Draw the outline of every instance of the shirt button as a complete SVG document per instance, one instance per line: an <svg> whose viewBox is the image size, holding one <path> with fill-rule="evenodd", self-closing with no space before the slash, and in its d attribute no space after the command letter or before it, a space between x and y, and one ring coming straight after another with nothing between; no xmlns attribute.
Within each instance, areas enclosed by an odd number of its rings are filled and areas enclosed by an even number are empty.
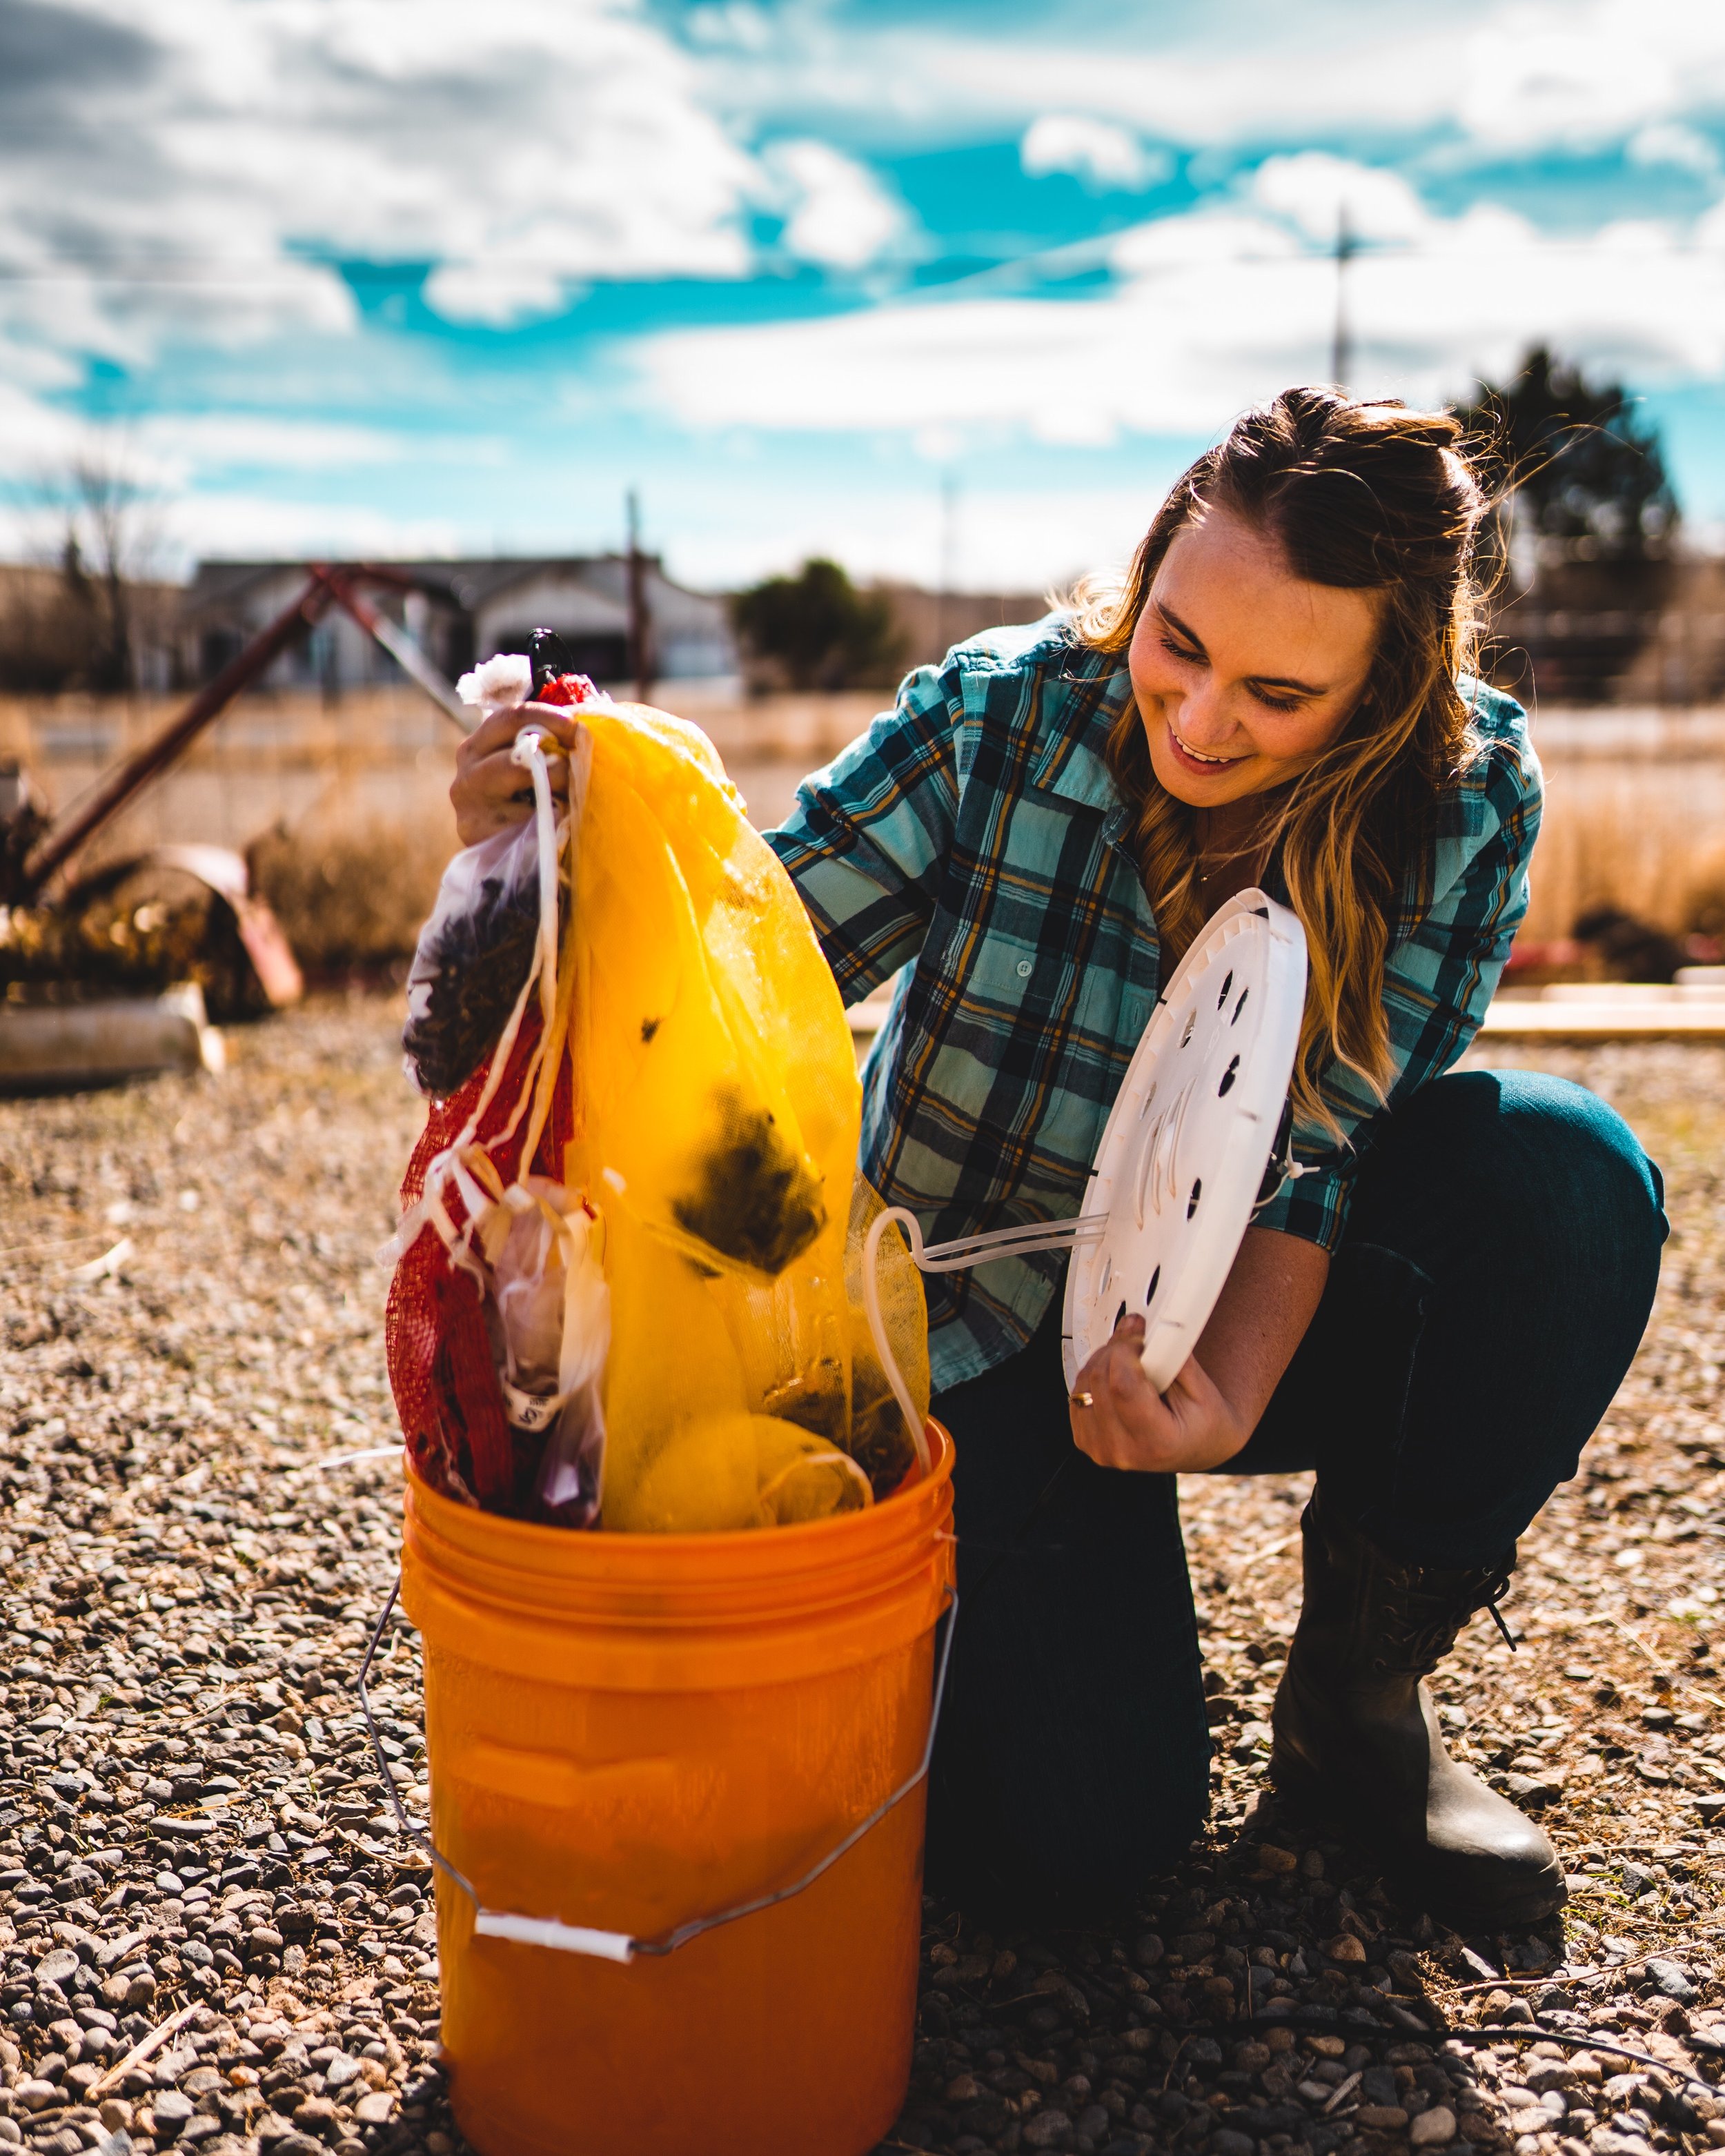
<svg viewBox="0 0 1725 2156"><path fill-rule="evenodd" d="M1017 963L1016 971L1019 978L1027 979L1031 976L1033 970L1033 963L1026 958Z"/></svg>

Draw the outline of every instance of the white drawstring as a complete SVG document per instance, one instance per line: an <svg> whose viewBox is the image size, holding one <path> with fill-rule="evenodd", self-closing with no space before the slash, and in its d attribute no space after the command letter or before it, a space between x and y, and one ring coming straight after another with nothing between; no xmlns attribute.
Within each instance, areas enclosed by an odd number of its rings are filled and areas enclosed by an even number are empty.
<svg viewBox="0 0 1725 2156"><path fill-rule="evenodd" d="M512 762L530 771L535 798L538 860L539 906L538 972L541 1010L547 1032L552 1024L556 998L557 965L557 850L553 799L544 748L545 732L536 726L526 726L517 734L511 752Z"/></svg>

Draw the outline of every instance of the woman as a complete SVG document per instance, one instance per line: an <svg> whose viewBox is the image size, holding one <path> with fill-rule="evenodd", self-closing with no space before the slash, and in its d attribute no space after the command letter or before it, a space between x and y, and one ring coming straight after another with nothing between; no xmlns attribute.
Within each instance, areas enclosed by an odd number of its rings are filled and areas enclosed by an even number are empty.
<svg viewBox="0 0 1725 2156"><path fill-rule="evenodd" d="M1174 1475L1317 1470L1303 1525L1306 1601L1274 1709L1271 1779L1291 1799L1372 1845L1413 1898L1455 1923L1490 1928L1544 1915L1563 1899L1562 1866L1540 1830L1446 1755L1424 1682L1469 1618L1504 1594L1520 1533L1577 1459L1634 1354L1651 1301L1664 1229L1658 1173L1615 1113L1581 1088L1531 1073L1447 1073L1476 1029L1524 910L1541 783L1521 708L1470 678L1470 563L1485 504L1451 418L1300 388L1244 417L1173 489L1119 591L1086 590L1073 611L967 644L905 681L894 711L805 785L773 844L803 896L847 1002L904 970L865 1072L861 1168L887 1202L915 1209L930 1240L1075 1212L1109 1109L1163 979L1219 903L1257 882L1291 904L1308 934L1311 986L1291 1102L1298 1169L1257 1212L1198 1351L1164 1397L1138 1368L1142 1320L1128 1317L1067 1394L1060 1359L1060 1260L1037 1256L928 1281L935 1411L957 1437L956 1503L963 1609L929 1797L929 1882L973 1909L1075 1917L1127 1895L1178 1858L1205 1815L1209 1747ZM506 712L465 745L453 795L465 842L523 812Z"/></svg>

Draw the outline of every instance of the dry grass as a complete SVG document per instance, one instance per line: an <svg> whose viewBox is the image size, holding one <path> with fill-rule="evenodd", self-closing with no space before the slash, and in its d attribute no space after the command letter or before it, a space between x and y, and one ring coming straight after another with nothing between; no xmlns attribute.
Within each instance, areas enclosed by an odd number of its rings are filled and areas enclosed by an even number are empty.
<svg viewBox="0 0 1725 2156"><path fill-rule="evenodd" d="M1615 906L1675 934L1694 931L1717 937L1725 930L1725 713L1666 714L1609 713L1584 717L1553 713L1536 722L1535 737L1546 773L1547 812L1534 859L1527 936L1540 939L1566 936L1579 914L1593 906Z"/></svg>
<svg viewBox="0 0 1725 2156"><path fill-rule="evenodd" d="M397 686L353 694L332 708L307 693L243 699L102 837L105 856L172 839L200 839L257 851L264 889L312 967L367 965L407 951L455 839L447 800L456 734L416 691ZM1542 713L1534 731L1547 775L1547 816L1534 862L1529 939L1562 938L1587 908L1614 905L1675 933L1725 934L1725 711L1565 713ZM861 731L882 698L869 693L721 701L668 685L662 699L708 729L762 826L788 814L797 779ZM172 701L0 699L0 751L18 751L54 805L64 808L112 757L140 744L177 707Z"/></svg>
<svg viewBox="0 0 1725 2156"><path fill-rule="evenodd" d="M1568 936L1580 914L1604 905L1620 908L1676 935L1693 932L1717 937L1725 933L1725 819L1699 813L1684 790L1682 773L1666 767L1656 788L1628 782L1618 792L1567 798L1560 780L1553 791L1532 868L1532 904L1525 932L1532 939Z"/></svg>
<svg viewBox="0 0 1725 2156"><path fill-rule="evenodd" d="M302 965L317 973L375 968L410 956L421 925L429 915L449 850L444 831L372 821L345 828L291 831L280 825L259 837L248 850L254 889L269 901Z"/></svg>

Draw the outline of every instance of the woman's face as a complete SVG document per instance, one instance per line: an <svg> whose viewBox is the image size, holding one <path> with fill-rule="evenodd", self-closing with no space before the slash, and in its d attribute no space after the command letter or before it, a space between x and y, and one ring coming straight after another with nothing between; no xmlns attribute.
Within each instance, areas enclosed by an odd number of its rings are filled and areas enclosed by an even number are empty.
<svg viewBox="0 0 1725 2156"><path fill-rule="evenodd" d="M1214 511L1179 530L1163 557L1134 631L1127 662L1155 774L1168 792L1194 807L1214 808L1271 788L1292 778L1338 737L1368 680L1382 603L1375 593L1307 583L1294 573L1278 544L1235 515Z"/></svg>

